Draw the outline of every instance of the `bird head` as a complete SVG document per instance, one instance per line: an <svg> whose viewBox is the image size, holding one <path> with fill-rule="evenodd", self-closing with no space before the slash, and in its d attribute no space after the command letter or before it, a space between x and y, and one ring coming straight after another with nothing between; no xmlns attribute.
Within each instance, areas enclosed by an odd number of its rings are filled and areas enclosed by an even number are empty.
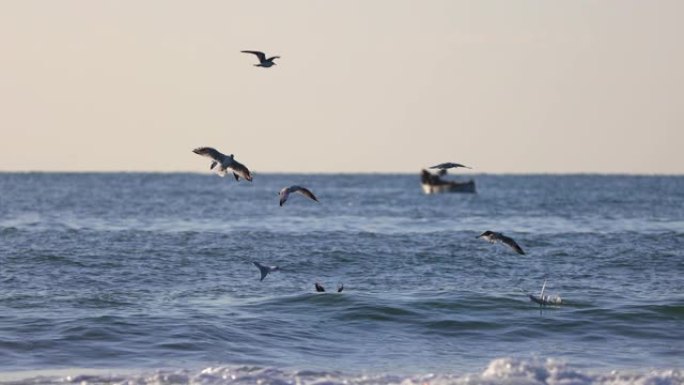
<svg viewBox="0 0 684 385"><path fill-rule="evenodd" d="M477 238L478 238L491 235L493 234L493 232L488 230L488 231L483 232L483 233L476 237Z"/></svg>

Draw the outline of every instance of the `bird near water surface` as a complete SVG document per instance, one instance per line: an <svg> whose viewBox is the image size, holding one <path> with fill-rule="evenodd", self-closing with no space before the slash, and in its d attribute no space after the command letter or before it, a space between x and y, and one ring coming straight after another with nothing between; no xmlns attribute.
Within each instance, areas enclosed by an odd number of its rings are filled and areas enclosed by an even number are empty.
<svg viewBox="0 0 684 385"><path fill-rule="evenodd" d="M280 199L279 203L282 207L288 199L290 194L297 192L317 202L319 201L314 194L307 188L296 185L291 185L293 186L286 187L280 190L279 195Z"/></svg>
<svg viewBox="0 0 684 385"><path fill-rule="evenodd" d="M436 169L445 170L453 168L459 168L457 167L472 169L471 167L463 165L464 164L449 162L444 162L446 163L441 163L437 165L430 167L432 169Z"/></svg>
<svg viewBox="0 0 684 385"><path fill-rule="evenodd" d="M315 282L315 290L318 292L326 292L325 288L318 282ZM341 283L339 283L337 288L337 292L340 293L344 290L344 285Z"/></svg>
<svg viewBox="0 0 684 385"><path fill-rule="evenodd" d="M521 247L511 238L506 236L501 233L490 231L489 230L484 232L475 238L483 238L491 243L495 243L500 242L508 246L512 249L519 254L524 255L525 253Z"/></svg>
<svg viewBox="0 0 684 385"><path fill-rule="evenodd" d="M214 170L223 178L227 173L228 169L232 170L235 179L239 181L240 177L248 181L252 182L252 174L246 166L234 159L234 154L226 155L211 147L200 147L193 150L196 154L210 158L212 162L210 166L210 170Z"/></svg>
<svg viewBox="0 0 684 385"><path fill-rule="evenodd" d="M277 266L270 266L264 265L256 261L251 262L259 269L261 276L259 281L263 281L269 273L280 270L281 269Z"/></svg>

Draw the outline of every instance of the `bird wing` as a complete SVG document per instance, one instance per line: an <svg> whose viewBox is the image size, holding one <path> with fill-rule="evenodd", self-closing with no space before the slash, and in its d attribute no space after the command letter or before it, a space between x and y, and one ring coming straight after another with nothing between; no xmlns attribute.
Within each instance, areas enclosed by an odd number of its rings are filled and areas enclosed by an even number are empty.
<svg viewBox="0 0 684 385"><path fill-rule="evenodd" d="M215 161L216 162L221 163L222 161L226 156L212 147L199 147L195 149L194 148L193 152L199 155L208 157Z"/></svg>
<svg viewBox="0 0 684 385"><path fill-rule="evenodd" d="M236 181L238 176L251 182L252 178L251 173L247 167L241 163L233 159L231 163L228 167L235 171L234 172L234 173L236 177Z"/></svg>
<svg viewBox="0 0 684 385"><path fill-rule="evenodd" d="M530 299L532 301L538 304L543 305L545 304L543 299L532 294L528 294L528 296Z"/></svg>
<svg viewBox="0 0 684 385"><path fill-rule="evenodd" d="M453 168L463 167L461 168L468 168L468 169L472 168L459 163L447 162L446 163L442 163L429 168L435 169L434 168L444 169Z"/></svg>
<svg viewBox="0 0 684 385"><path fill-rule="evenodd" d="M275 59L279 59L281 57L279 56L273 56L269 58L268 57L267 61L271 62Z"/></svg>
<svg viewBox="0 0 684 385"><path fill-rule="evenodd" d="M514 250L519 254L524 255L525 253L521 247L511 238L503 235L501 235L500 238L501 242L502 242L513 249Z"/></svg>
<svg viewBox="0 0 684 385"><path fill-rule="evenodd" d="M464 165L459 163L449 163L450 167L455 168L460 167L465 168L469 168L470 170L470 167Z"/></svg>
<svg viewBox="0 0 684 385"><path fill-rule="evenodd" d="M262 280L268 275L269 269L265 266L261 265L259 262L255 262L255 260L253 263L260 271L261 276L260 281L264 281Z"/></svg>
<svg viewBox="0 0 684 385"><path fill-rule="evenodd" d="M260 62L262 62L266 61L266 56L263 52L259 51L245 50L242 51L242 53L246 53L253 54L257 56Z"/></svg>
<svg viewBox="0 0 684 385"><path fill-rule="evenodd" d="M318 202L318 200L312 192L306 188L298 186L296 186L296 191L313 200Z"/></svg>

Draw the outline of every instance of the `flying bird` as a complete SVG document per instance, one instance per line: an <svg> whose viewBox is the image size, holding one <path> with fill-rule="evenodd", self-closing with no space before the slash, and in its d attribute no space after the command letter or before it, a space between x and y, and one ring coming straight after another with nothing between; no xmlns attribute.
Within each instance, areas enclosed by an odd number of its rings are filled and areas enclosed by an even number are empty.
<svg viewBox="0 0 684 385"><path fill-rule="evenodd" d="M444 162L446 163L441 163L437 165L431 167L429 168L434 169L446 170L448 169L461 167L464 168L473 169L470 167L466 166L462 164L450 162Z"/></svg>
<svg viewBox="0 0 684 385"><path fill-rule="evenodd" d="M257 66L267 68L277 64L273 60L280 58L279 56L275 56L268 58L267 59L265 53L261 52L262 51L243 50L242 53L247 53L256 55L259 60L259 64L254 64L254 66Z"/></svg>
<svg viewBox="0 0 684 385"><path fill-rule="evenodd" d="M488 241L492 243L500 242L508 246L512 249L519 254L524 255L525 253L521 247L511 238L506 236L501 233L490 231L488 230L475 238L483 238Z"/></svg>
<svg viewBox="0 0 684 385"><path fill-rule="evenodd" d="M200 147L193 150L196 154L210 158L212 162L210 166L210 170L214 170L216 167L216 171L221 177L225 177L229 168L231 170L235 179L239 181L240 177L248 181L252 182L252 174L246 166L234 159L234 154L226 155L211 147Z"/></svg>
<svg viewBox="0 0 684 385"><path fill-rule="evenodd" d="M277 266L267 266L255 261L251 262L259 269L261 276L259 281L263 281L266 276L271 272L277 271L281 269Z"/></svg>
<svg viewBox="0 0 684 385"><path fill-rule="evenodd" d="M280 202L279 203L282 207L286 201L291 193L297 192L317 202L319 201L312 192L306 188L296 185L291 185L293 186L286 187L280 190L279 194L280 198Z"/></svg>

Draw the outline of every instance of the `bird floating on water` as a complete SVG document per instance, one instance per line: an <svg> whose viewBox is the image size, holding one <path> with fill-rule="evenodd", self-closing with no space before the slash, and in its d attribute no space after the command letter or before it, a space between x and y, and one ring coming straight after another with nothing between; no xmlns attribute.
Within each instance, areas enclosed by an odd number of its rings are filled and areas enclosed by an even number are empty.
<svg viewBox="0 0 684 385"><path fill-rule="evenodd" d="M453 168L459 168L457 167L472 169L471 167L463 165L464 164L449 162L444 162L446 163L441 163L437 165L430 167L432 169L436 169L445 170Z"/></svg>
<svg viewBox="0 0 684 385"><path fill-rule="evenodd" d="M193 150L196 154L210 158L212 162L210 166L210 171L216 168L216 172L223 178L227 173L228 169L232 170L235 179L239 181L240 177L248 181L252 182L252 174L246 166L234 159L234 154L226 155L211 147L200 147Z"/></svg>
<svg viewBox="0 0 684 385"><path fill-rule="evenodd" d="M267 266L255 261L251 262L259 269L261 275L260 280L261 281L265 280L264 279L269 273L280 270L281 269L277 266Z"/></svg>
<svg viewBox="0 0 684 385"><path fill-rule="evenodd" d="M318 282L315 282L315 288L317 292L324 292L326 291L324 287ZM337 292L340 293L344 290L344 285L340 283L337 288Z"/></svg>
<svg viewBox="0 0 684 385"><path fill-rule="evenodd" d="M545 288L547 280L545 279L540 293L538 296L533 294L528 294L529 299L541 306L554 305L561 305L562 301L561 297L557 295L544 295Z"/></svg>
<svg viewBox="0 0 684 385"><path fill-rule="evenodd" d="M511 238L506 236L501 233L490 231L488 230L475 238L483 238L488 241L492 243L500 242L508 246L512 249L519 254L524 255L525 253L521 247Z"/></svg>
<svg viewBox="0 0 684 385"><path fill-rule="evenodd" d="M296 185L291 185L293 186L286 187L280 190L279 194L280 198L279 205L283 206L286 201L291 193L297 192L317 202L319 201L312 192L306 188Z"/></svg>
<svg viewBox="0 0 684 385"><path fill-rule="evenodd" d="M256 55L259 60L259 64L254 64L254 66L260 66L258 67L268 68L276 64L273 60L281 57L279 56L275 56L268 58L266 58L265 52L248 50L243 50L242 53L247 53Z"/></svg>

